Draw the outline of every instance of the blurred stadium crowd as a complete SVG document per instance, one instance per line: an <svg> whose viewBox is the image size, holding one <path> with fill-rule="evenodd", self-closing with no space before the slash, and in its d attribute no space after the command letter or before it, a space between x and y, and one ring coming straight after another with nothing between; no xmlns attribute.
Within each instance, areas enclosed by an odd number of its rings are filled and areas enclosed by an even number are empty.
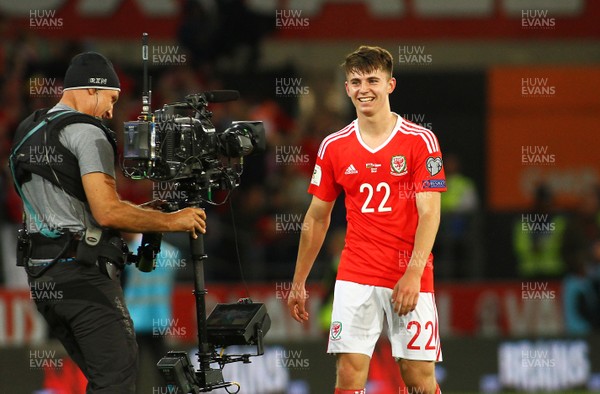
<svg viewBox="0 0 600 394"><path fill-rule="evenodd" d="M355 117L349 104L340 104L341 80L334 69L328 77L329 85L311 90L311 96L275 97L271 89L266 93L264 81L273 86L273 74L258 67L260 41L272 32L274 25L272 18L249 13L240 7L227 8L228 2L217 10L224 24L209 23L213 18L194 2L189 2L178 32L177 44L185 49L185 64L152 66L153 108L182 99L186 94L216 89L239 89L242 95L239 101L210 105L217 130L223 130L234 120L263 120L266 126L268 149L265 154L247 159L241 185L230 197L231 205L206 206L209 216L206 244L209 257L207 276L209 280L221 282L238 281L242 278L236 261L241 258L245 279L258 282L289 280L292 276L302 219L310 198L306 192L316 151L323 137L343 127ZM522 231L523 213L515 215L511 246L516 264L516 275L522 279L563 280L576 308L587 322L575 322L575 332L583 326L600 327L600 194L599 188L589 190L573 210L566 212L555 209L552 193L540 184L530 214L544 214L542 220L553 225L553 231ZM0 174L2 213L2 283L9 287L25 286L25 282L14 284L12 261L15 231L21 221L21 204L12 187L7 161L12 136L20 120L35 109L54 106L60 96L61 80L71 57L84 50L99 50L91 42L47 40L29 30L9 31L7 20L0 15L0 36L11 37L0 44ZM437 277L441 280L466 279L484 279L487 255L481 234L501 230L489 227L480 219L486 214L479 186L460 172L460 157L449 154L445 160L449 190L443 201L444 215L435 252ZM122 63L118 57L112 59L121 80L122 91L109 126L122 137L122 122L136 119L141 109L141 68L133 59ZM337 204L328 241L321 258L323 263L315 265L314 279L331 277L340 248L345 221L343 204ZM118 183L122 198L138 203L157 198L164 190L148 181L131 181L120 175ZM187 238L178 235L168 237L169 241L184 251L187 246ZM293 78L297 71L291 65L277 74ZM190 269L178 272L178 280L190 280ZM226 194L218 192L213 200L222 201ZM35 90L42 85L50 90ZM243 28L250 22L253 29Z"/></svg>
<svg viewBox="0 0 600 394"><path fill-rule="evenodd" d="M247 159L239 189L234 191L230 199L231 205L206 206L209 216L210 235L205 238L210 262L207 266L207 276L214 281L236 281L240 279L234 238L236 234L247 280L264 281L290 278L293 272L299 229L309 197L306 191L313 168L309 158L314 157L321 139L328 133L345 126L345 116L320 105L319 113L299 113L293 98L283 100L284 105L265 95L260 83L261 75L246 71L244 86L239 87L240 75L224 76L216 62L222 56L233 56L245 41L235 41L236 35L221 36L236 43L216 42L220 52L206 59L206 51L194 52L194 45L189 38L198 32L187 30L184 20L181 30L180 44L186 47L185 64L158 66L151 67L153 109L161 108L163 104L182 100L184 95L217 89L239 89L243 95L239 101L210 105L216 130L224 130L234 120L261 120L265 123L269 148L265 154ZM68 42L44 39L30 31L10 32L16 39L3 41L0 51L0 143L0 161L4 163L1 173L3 214L1 220L5 230L3 264L7 268L14 244L14 232L21 221L21 203L12 186L7 160L13 134L19 122L35 109L53 106L59 100L61 81L72 56L86 50L98 50L94 45L75 40ZM119 100L115 107L113 119L106 122L121 139L123 122L137 119L141 109L141 60L138 67L126 68L113 58L122 86ZM149 181L130 181L119 172L118 189L123 199L138 203L169 196L167 186L153 184ZM173 235L170 240L187 251L187 238ZM216 193L215 202L224 201L226 193ZM0 30L7 25L0 19ZM244 70L253 66L243 63ZM344 225L341 221L334 226Z"/></svg>

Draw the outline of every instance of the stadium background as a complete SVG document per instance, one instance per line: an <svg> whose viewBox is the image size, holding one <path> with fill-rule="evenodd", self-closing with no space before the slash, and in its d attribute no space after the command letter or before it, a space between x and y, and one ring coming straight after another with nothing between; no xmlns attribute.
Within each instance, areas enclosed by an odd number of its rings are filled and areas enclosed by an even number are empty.
<svg viewBox="0 0 600 394"><path fill-rule="evenodd" d="M436 292L445 360L437 369L445 393L521 391L600 392L600 369L597 295L573 292L574 284L597 282L599 265L597 187L600 180L600 159L595 151L600 117L600 26L600 3L593 0L355 0L149 1L31 0L15 2L0 0L0 128L2 168L2 284L0 296L0 393L76 392L82 381L59 345L49 338L30 298L22 272L14 268L14 235L20 219L20 205L14 194L5 163L16 123L34 109L52 105L60 97L61 81L71 56L83 50L96 50L108 56L116 66L124 87L110 127L119 132L123 121L135 119L141 109L141 32L149 32L154 109L182 98L185 94L214 89L237 89L242 93L239 101L211 106L219 130L234 120L254 119L266 121L269 147L266 155L248 159L241 187L231 196L232 207L207 207L209 218L207 280L209 306L248 295L238 269L232 220L234 215L242 266L251 298L266 303L274 323L267 337L267 353L249 365L230 365L224 371L225 378L242 382L242 393L331 393L334 379L334 359L325 355L327 333L318 317L327 297L344 223L343 204L336 204L331 232L312 274L308 300L314 319L303 327L290 320L285 308L303 216L310 197L305 192L320 139L354 119L339 67L345 55L363 43L383 46L393 54L398 87L391 97L393 111L436 132L448 163L460 163L466 192L446 208L436 248ZM165 237L181 251L167 260L177 279L172 296L173 312L169 331L154 330L152 337L170 349L194 350L195 328L187 239L179 235ZM372 363L369 393L403 393L386 341L382 339ZM172 186L120 180L121 196L136 202L173 195ZM536 252L522 243L540 241L539 248L547 248L546 260L559 259L561 268L551 273L525 269L523 263ZM157 360L143 355L141 393L169 393L152 366ZM580 325L573 312L589 320Z"/></svg>

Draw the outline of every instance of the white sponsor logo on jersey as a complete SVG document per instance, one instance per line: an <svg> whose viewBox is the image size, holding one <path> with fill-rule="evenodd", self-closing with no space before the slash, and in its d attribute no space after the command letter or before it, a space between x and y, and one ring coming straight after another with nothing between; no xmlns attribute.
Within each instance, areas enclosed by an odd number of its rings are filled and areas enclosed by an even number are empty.
<svg viewBox="0 0 600 394"><path fill-rule="evenodd" d="M352 174L357 174L358 172L354 166L352 165L354 164L350 164L345 171L346 176L347 175Z"/></svg>

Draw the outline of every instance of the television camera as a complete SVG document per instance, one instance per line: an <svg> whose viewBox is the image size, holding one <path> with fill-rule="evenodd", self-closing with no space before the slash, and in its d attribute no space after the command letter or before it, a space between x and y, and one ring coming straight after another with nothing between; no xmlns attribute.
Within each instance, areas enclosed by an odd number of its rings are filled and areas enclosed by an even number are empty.
<svg viewBox="0 0 600 394"><path fill-rule="evenodd" d="M124 129L124 169L127 176L133 179L149 179L158 182L180 180L193 183L198 191L211 189L230 190L238 186L241 173L225 163L223 159L240 159L255 152L265 151L264 127L261 121L235 121L228 129L218 132L211 121L212 113L207 109L208 103L231 101L239 98L239 92L230 90L221 90L187 95L184 102L165 104L163 108L152 113L142 113L141 120L125 122Z"/></svg>

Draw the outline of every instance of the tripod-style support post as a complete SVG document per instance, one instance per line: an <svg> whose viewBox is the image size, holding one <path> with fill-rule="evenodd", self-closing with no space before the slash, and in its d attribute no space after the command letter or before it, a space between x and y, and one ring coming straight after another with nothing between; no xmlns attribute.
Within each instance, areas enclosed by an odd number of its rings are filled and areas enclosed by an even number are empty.
<svg viewBox="0 0 600 394"><path fill-rule="evenodd" d="M199 234L195 240L190 234L190 245L194 275L194 293L196 304L196 312L198 331L198 351L199 371L196 371L196 376L201 387L208 387L225 383L224 382L221 369L211 369L210 363L214 348L208 341L207 328L206 305L205 297L208 291L205 289L204 268L204 263L207 258L204 249L203 234Z"/></svg>

